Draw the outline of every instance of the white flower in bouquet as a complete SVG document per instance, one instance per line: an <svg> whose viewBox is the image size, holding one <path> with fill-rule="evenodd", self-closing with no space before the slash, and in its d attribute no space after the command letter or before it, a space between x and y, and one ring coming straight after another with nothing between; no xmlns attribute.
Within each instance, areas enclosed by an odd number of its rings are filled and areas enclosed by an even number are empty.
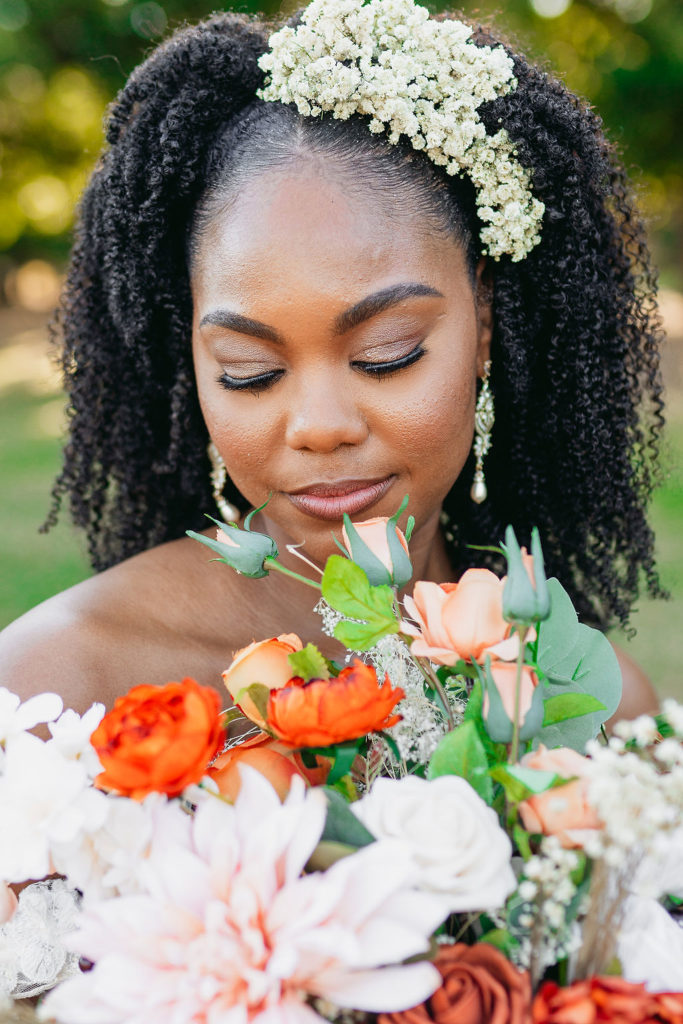
<svg viewBox="0 0 683 1024"><path fill-rule="evenodd" d="M0 819L3 831L0 847L0 877L6 881L21 882L27 879L39 879L61 868L52 857L56 849L80 843L84 833L97 829L105 819L107 812L107 797L91 787L85 766L77 761L65 759L54 744L44 742L29 733L20 733L7 740L3 773L0 777Z"/></svg>
<svg viewBox="0 0 683 1024"><path fill-rule="evenodd" d="M86 902L118 895L139 892L142 886L141 878L147 863L165 843L188 843L191 821L187 814L177 812L179 808L162 794L152 793L142 801L112 796L107 797L107 815L96 830L78 837L77 841L69 845L56 846L53 850L53 859L59 868L84 895Z"/></svg>
<svg viewBox="0 0 683 1024"><path fill-rule="evenodd" d="M399 963L428 950L430 936L443 918L442 902L413 888L415 874L412 861L397 843L377 842L339 861L326 871L301 875L323 832L327 803L321 790L306 790L296 777L284 805L266 780L250 769L242 769L242 786L234 806L210 795L199 806L184 840L178 836L157 844L142 868L142 893L89 903L84 909L81 929L71 941L73 949L95 962L95 968L55 989L42 1004L41 1016L73 1024L107 1021L165 1024L170 1021L234 1019L287 1024L310 1024L320 1018L305 1000L313 995L340 1005L372 1011L405 1009L427 998L440 984L438 972L429 962ZM184 813L180 805L173 803L177 815Z"/></svg>
<svg viewBox="0 0 683 1024"><path fill-rule="evenodd" d="M6 743L10 738L33 728L37 725L52 721L60 715L63 705L61 698L55 693L44 693L35 696L22 703L19 697L4 687L0 687L0 768L3 762L2 745Z"/></svg>
<svg viewBox="0 0 683 1024"><path fill-rule="evenodd" d="M96 752L90 742L90 737L104 716L105 708L102 703L94 703L82 716L70 709L64 711L56 721L50 723L48 727L52 737L50 743L57 747L64 758L78 760L84 765L90 779L94 779L103 769Z"/></svg>
<svg viewBox="0 0 683 1024"><path fill-rule="evenodd" d="M625 901L623 916L617 940L617 954L624 978L635 983L644 982L650 992L683 992L683 930L656 900L632 896Z"/></svg>
<svg viewBox="0 0 683 1024"><path fill-rule="evenodd" d="M369 794L351 805L352 811L375 837L399 839L409 849L419 873L419 888L438 894L449 912L496 909L502 906L517 884L510 863L512 850L509 838L500 826L496 815L465 780L453 775L444 775L429 782L413 775L397 780L381 778L375 782Z"/></svg>

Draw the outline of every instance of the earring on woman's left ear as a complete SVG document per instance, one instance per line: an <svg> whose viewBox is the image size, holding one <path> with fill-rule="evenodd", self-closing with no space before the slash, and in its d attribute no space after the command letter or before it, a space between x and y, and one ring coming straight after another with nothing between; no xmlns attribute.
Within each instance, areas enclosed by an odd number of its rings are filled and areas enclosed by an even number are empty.
<svg viewBox="0 0 683 1024"><path fill-rule="evenodd" d="M493 396L490 390L489 381L491 366L491 361L487 360L484 365L484 375L475 408L475 436L473 448L476 460L474 477L470 493L471 498L475 503L480 504L486 500L488 493L483 470L483 460L491 446L491 433L494 422L494 409Z"/></svg>
<svg viewBox="0 0 683 1024"><path fill-rule="evenodd" d="M239 510L223 496L222 492L227 479L227 471L223 460L215 444L211 440L206 450L211 463L211 478L213 498L220 513L226 523L237 522L241 516Z"/></svg>

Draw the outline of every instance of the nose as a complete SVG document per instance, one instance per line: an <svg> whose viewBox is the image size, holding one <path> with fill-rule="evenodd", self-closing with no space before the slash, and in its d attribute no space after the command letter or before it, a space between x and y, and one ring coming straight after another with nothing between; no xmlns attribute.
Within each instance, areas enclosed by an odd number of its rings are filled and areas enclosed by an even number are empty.
<svg viewBox="0 0 683 1024"><path fill-rule="evenodd" d="M360 445L368 436L367 421L356 401L353 389L340 382L333 374L317 373L304 379L300 388L291 396L286 431L286 444L296 450L329 453L344 445Z"/></svg>

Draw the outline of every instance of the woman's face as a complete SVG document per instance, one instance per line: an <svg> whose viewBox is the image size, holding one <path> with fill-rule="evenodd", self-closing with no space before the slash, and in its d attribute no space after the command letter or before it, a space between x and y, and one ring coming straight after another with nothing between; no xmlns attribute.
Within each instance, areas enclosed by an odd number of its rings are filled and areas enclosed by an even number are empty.
<svg viewBox="0 0 683 1024"><path fill-rule="evenodd" d="M224 460L229 475L250 505L261 505L271 494L267 517L294 542L305 541L307 554L321 561L334 550L331 534L340 527L344 511L357 520L393 513L406 493L418 529L434 523L444 498L461 471L472 443L476 383L489 353L490 309L475 295L460 246L410 211L398 195L394 212L358 189L350 192L313 162L261 175L203 230L192 267L194 361L199 397L207 427Z"/></svg>

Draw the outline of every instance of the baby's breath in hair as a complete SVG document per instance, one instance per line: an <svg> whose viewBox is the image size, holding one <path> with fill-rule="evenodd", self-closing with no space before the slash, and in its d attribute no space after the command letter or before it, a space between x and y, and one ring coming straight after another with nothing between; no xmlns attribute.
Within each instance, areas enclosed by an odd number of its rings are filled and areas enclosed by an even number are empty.
<svg viewBox="0 0 683 1024"><path fill-rule="evenodd" d="M283 27L269 38L270 51L261 57L258 65L270 76L259 94L264 100L295 104L303 116L319 116L325 111L344 121L356 112L370 117L371 132L388 131L388 141L394 145L405 134L416 150L423 150L434 163L445 167L449 174L467 174L475 185L484 251L496 259L506 253L515 261L522 260L540 240L539 228L545 207L530 191L530 172L517 161L514 145L504 128L489 136L478 114L478 106L516 88L512 61L502 47L477 46L471 39L472 28L457 20L431 21L427 9L407 0L311 0L297 28Z"/></svg>

